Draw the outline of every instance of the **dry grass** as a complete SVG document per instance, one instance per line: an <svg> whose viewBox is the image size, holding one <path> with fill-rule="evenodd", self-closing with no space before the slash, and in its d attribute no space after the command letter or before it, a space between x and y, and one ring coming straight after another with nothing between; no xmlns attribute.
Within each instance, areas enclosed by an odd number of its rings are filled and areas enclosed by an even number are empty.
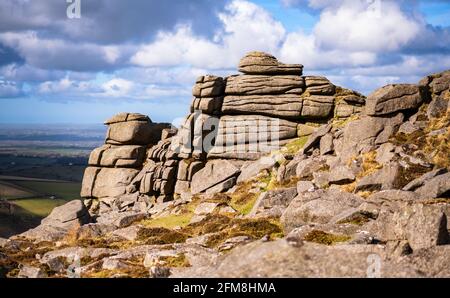
<svg viewBox="0 0 450 298"><path fill-rule="evenodd" d="M224 215L213 214L208 216L200 222L192 224L183 229L182 232L195 236L200 236L206 234L213 234L208 239L206 245L209 247L216 247L218 246L228 239L239 236L245 236L255 240L267 235L271 239L278 238L283 236L283 231L280 222L276 219L266 219L268 218L252 219L234 218Z"/></svg>
<svg viewBox="0 0 450 298"><path fill-rule="evenodd" d="M348 184L344 184L340 186L340 189L345 192L352 193L355 191L357 183L356 182L356 181L353 182Z"/></svg>
<svg viewBox="0 0 450 298"><path fill-rule="evenodd" d="M392 139L395 144L400 145L414 144L427 155L429 156L429 161L439 167L443 167L450 168L450 109L440 117L429 120L426 118L425 109L422 105L421 110L422 121L428 120L428 125L424 130L420 130L408 135L401 133L396 134ZM431 132L435 131L445 129L444 133L432 136L428 135ZM414 152L406 152L411 154Z"/></svg>
<svg viewBox="0 0 450 298"><path fill-rule="evenodd" d="M165 266L173 268L188 267L192 266L191 265L189 262L189 261L184 253L182 253L175 256L164 256L160 257L160 259L163 263Z"/></svg>
<svg viewBox="0 0 450 298"><path fill-rule="evenodd" d="M0 277L15 277L19 272L18 268L20 264L35 267L41 268L48 275L53 275L56 273L51 271L50 270L47 265L41 263L36 259L36 255L43 255L48 252L53 250L55 248L53 243L47 242L33 243L29 241L16 241L14 246L9 246L1 248L0 263Z"/></svg>
<svg viewBox="0 0 450 298"><path fill-rule="evenodd" d="M445 129L445 132L441 134L433 136L426 136L426 144L424 148L425 152L431 155L431 161L435 164L441 167L450 167L450 110L442 117L437 119L433 119L430 124L429 129L431 131Z"/></svg>
<svg viewBox="0 0 450 298"><path fill-rule="evenodd" d="M377 152L375 151L371 151L362 155L362 162L361 166L362 170L359 174L358 172L357 178L362 178L374 173L383 167L383 165L379 164L376 160Z"/></svg>

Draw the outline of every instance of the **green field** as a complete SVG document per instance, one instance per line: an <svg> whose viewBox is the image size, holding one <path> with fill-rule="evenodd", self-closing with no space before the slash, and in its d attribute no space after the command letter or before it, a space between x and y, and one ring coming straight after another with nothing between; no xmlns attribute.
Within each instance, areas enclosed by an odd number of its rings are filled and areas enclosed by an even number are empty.
<svg viewBox="0 0 450 298"><path fill-rule="evenodd" d="M44 218L56 207L62 205L66 203L71 200L56 199L40 198L31 198L27 199L23 199L15 200L10 201L15 205L20 207L19 212L15 212L16 215L20 215L27 216Z"/></svg>
<svg viewBox="0 0 450 298"><path fill-rule="evenodd" d="M30 181L14 181L13 183L18 186L32 191L35 193L40 194L39 197L47 197L54 196L58 199L71 200L79 197L81 187L80 183L72 182L52 182Z"/></svg>
<svg viewBox="0 0 450 298"><path fill-rule="evenodd" d="M81 184L76 182L44 181L36 179L24 179L16 178L19 180L11 180L1 181L0 188L5 190L7 185L10 196L4 196L7 200L22 208L20 209L31 216L44 217L48 215L53 208L63 204L71 200L79 198ZM17 188L16 197L12 196L14 187ZM26 197L22 195L26 193Z"/></svg>
<svg viewBox="0 0 450 298"><path fill-rule="evenodd" d="M5 176L0 176L0 193L1 199L5 199L13 205L11 214L6 213L0 214L0 237L8 237L14 234L22 232L39 224L40 220L49 215L54 208L74 199L78 199L80 196L81 183L77 182L56 181L40 179Z"/></svg>

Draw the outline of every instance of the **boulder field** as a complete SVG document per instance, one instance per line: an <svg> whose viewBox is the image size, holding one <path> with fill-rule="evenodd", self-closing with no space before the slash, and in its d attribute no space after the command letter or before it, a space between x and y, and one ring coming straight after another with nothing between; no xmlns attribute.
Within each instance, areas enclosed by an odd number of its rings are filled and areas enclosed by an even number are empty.
<svg viewBox="0 0 450 298"><path fill-rule="evenodd" d="M450 277L450 71L429 75L416 84L393 84L382 87L367 96L335 85L323 76L303 76L303 64L282 64L273 55L252 51L240 60L239 70L242 74L223 77L207 75L197 78L192 90L193 97L189 112L178 129L163 123L153 123L148 116L136 113L121 113L106 121L108 130L104 145L92 151L83 181L81 198L58 207L34 229L7 239L0 239L0 275L11 277L223 277Z"/></svg>

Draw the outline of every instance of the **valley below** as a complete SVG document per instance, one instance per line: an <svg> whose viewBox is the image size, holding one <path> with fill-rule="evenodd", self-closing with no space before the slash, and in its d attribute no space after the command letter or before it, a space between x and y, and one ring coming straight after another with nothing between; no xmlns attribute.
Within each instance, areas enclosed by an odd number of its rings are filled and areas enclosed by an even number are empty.
<svg viewBox="0 0 450 298"><path fill-rule="evenodd" d="M67 125L8 125L2 124L0 128L0 237L9 237L39 225L40 221L50 213L53 208L64 204L71 200L79 198L83 174L90 151L102 142L104 131L103 126Z"/></svg>

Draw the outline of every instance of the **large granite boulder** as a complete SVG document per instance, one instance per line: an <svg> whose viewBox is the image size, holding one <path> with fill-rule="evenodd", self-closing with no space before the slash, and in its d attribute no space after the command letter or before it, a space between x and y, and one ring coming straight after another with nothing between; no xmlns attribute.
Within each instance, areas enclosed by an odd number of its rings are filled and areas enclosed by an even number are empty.
<svg viewBox="0 0 450 298"><path fill-rule="evenodd" d="M407 240L413 250L428 248L435 246L448 244L449 240L449 234L447 228L447 218L444 207L438 204L434 205L429 205L413 202L415 201L398 202L399 198L396 201L390 202L382 200L383 202L376 220L368 227L370 232L378 239L382 241L392 241Z"/></svg>
<svg viewBox="0 0 450 298"><path fill-rule="evenodd" d="M29 239L41 241L54 241L59 240L65 237L69 231L76 229L82 225L90 223L92 220L87 209L81 200L73 200L61 206L54 208L50 214L42 220L40 225L19 235L20 236Z"/></svg>
<svg viewBox="0 0 450 298"><path fill-rule="evenodd" d="M253 114L264 115L272 117L285 118L299 118L302 114L303 99L299 96L295 94L280 94L278 95L229 95L225 97L222 107L222 112L225 114L235 114L240 115Z"/></svg>
<svg viewBox="0 0 450 298"><path fill-rule="evenodd" d="M217 97L222 95L225 87L225 83L223 78L210 75L205 76L201 76L197 79L192 91L193 97Z"/></svg>
<svg viewBox="0 0 450 298"><path fill-rule="evenodd" d="M304 77L305 82L306 92L311 95L334 95L336 91L336 88L327 78L318 76L308 76Z"/></svg>
<svg viewBox="0 0 450 298"><path fill-rule="evenodd" d="M206 163L205 167L193 175L191 185L191 192L194 194L200 193L206 191L211 188L230 179L235 178L240 172L238 168L230 162L226 160L211 160ZM232 187L233 185L229 186Z"/></svg>
<svg viewBox="0 0 450 298"><path fill-rule="evenodd" d="M364 116L357 120L349 122L344 128L343 140L340 146L335 147L335 151L342 161L346 162L351 158L358 155L362 152L367 152L375 148L375 145L382 144L388 142L390 137L396 132L399 126L403 123L404 117L403 113L399 113L394 116L382 116L376 117L368 116Z"/></svg>
<svg viewBox="0 0 450 298"><path fill-rule="evenodd" d="M285 64L281 63L273 56L269 54L262 52L258 52L256 51L247 53L240 61L239 66L239 71L246 74L259 75L297 75L301 76L303 69L303 65L299 64Z"/></svg>
<svg viewBox="0 0 450 298"><path fill-rule="evenodd" d="M413 191L424 185L425 183L439 175L445 174L449 171L445 168L439 168L428 172L421 176L415 179L402 188L404 189L402 190L409 191Z"/></svg>
<svg viewBox="0 0 450 298"><path fill-rule="evenodd" d="M424 182L423 186L419 187L416 191L421 197L426 198L450 198L450 173L446 173L444 174L435 176L435 177L425 182Z"/></svg>
<svg viewBox="0 0 450 298"><path fill-rule="evenodd" d="M88 198L94 197L96 198L113 197L123 195L126 193L126 188L140 171L141 170L130 168L108 168L88 167L85 171L82 184L81 197Z"/></svg>
<svg viewBox="0 0 450 298"><path fill-rule="evenodd" d="M49 215L41 221L41 224L46 225L51 225L56 227L69 228L74 224L79 224L81 225L89 223L91 221L90 216L87 209L81 200L73 200L59 207L55 207Z"/></svg>
<svg viewBox="0 0 450 298"><path fill-rule="evenodd" d="M129 167L136 168L141 166L144 160L145 156L145 147L138 145L129 145L117 146L107 144L93 150L90 155L89 162L88 162L90 166L111 167Z"/></svg>
<svg viewBox="0 0 450 298"><path fill-rule="evenodd" d="M383 168L378 170L371 174L364 177L357 182L356 186L355 191L360 191L367 190L369 191L380 190L399 189L404 185L400 185L402 177L401 165L396 162L392 162L383 166Z"/></svg>
<svg viewBox="0 0 450 298"><path fill-rule="evenodd" d="M334 217L352 208L356 208L364 202L359 196L337 190L331 189L326 191L320 190L302 193L297 196L289 205L284 212L281 218L282 223L286 232L289 232L295 228L306 224L313 223L326 224Z"/></svg>
<svg viewBox="0 0 450 298"><path fill-rule="evenodd" d="M243 159L258 159L262 153L268 153L277 149L293 139L297 137L297 123L286 120L257 115L250 115L246 116L221 116L214 146L209 152L208 157Z"/></svg>
<svg viewBox="0 0 450 298"><path fill-rule="evenodd" d="M414 109L418 108L426 98L425 89L421 86L410 84L399 84L395 85L387 85L375 91L367 97L366 104L366 113L369 115L382 115L391 114L400 111Z"/></svg>
<svg viewBox="0 0 450 298"><path fill-rule="evenodd" d="M287 93L294 94L302 94L304 90L305 85L303 77L290 75L275 76L255 75L234 75L227 78L227 82L225 90L225 95L258 95L281 94Z"/></svg>
<svg viewBox="0 0 450 298"><path fill-rule="evenodd" d="M214 115L220 115L222 106L223 98L224 97L195 97L192 102L191 107L191 113L194 113L196 111L200 111L207 114Z"/></svg>
<svg viewBox="0 0 450 298"><path fill-rule="evenodd" d="M282 188L274 190L270 190L261 194L258 198L254 206L250 215L266 214L270 214L271 216L275 216L279 217L285 209L290 203L297 195L297 187L292 187L290 188Z"/></svg>
<svg viewBox="0 0 450 298"><path fill-rule="evenodd" d="M340 119L341 118L347 118L353 116L351 115L356 115L361 114L365 105L366 97L359 93L353 90L337 87L335 95L335 117Z"/></svg>
<svg viewBox="0 0 450 298"><path fill-rule="evenodd" d="M121 113L109 119L105 123L108 127L106 142L107 144L118 145L139 145L156 144L161 138L161 133L163 129L171 127L167 124L156 124L152 123L148 116L134 113Z"/></svg>
<svg viewBox="0 0 450 298"><path fill-rule="evenodd" d="M310 118L317 119L315 118L324 119L328 119L333 113L335 97L331 96L316 95L312 95L303 97L303 108L301 114L302 117L306 118Z"/></svg>

